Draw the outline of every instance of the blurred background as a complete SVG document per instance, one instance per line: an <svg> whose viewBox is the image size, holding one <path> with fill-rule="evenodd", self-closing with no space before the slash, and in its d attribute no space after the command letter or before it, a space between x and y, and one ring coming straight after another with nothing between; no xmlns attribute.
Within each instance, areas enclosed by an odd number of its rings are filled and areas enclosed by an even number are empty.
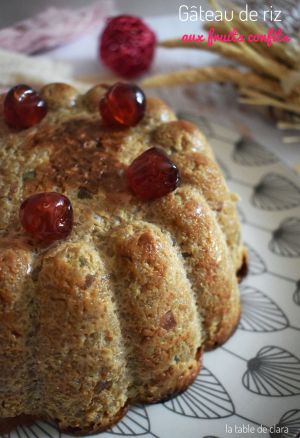
<svg viewBox="0 0 300 438"><path fill-rule="evenodd" d="M29 0L21 2L17 0L2 1L0 19L0 90L4 91L15 83L24 82L38 87L48 82L68 82L83 90L101 81L113 81L120 77L116 71L108 67L100 52L103 30L107 24L107 18L123 14L133 15L141 18L152 30L158 43L154 49L154 57L143 75L132 79L139 82L153 94L157 94L178 111L198 115L235 130L242 136L248 136L262 143L278 155L292 168L300 172L300 40L299 36L300 18L300 0L234 0L235 5L256 10L260 13L271 6L282 11L282 22L277 24L293 39L290 44L283 44L268 48L255 44L240 45L233 48L226 44L217 44L213 47L182 45L180 39L184 34L205 34L210 24L199 21L181 22L178 17L179 5L200 6L204 9L213 9L212 4L204 0L106 0ZM256 23L244 24L240 32L257 32ZM228 23L219 23L217 30L224 33L228 31ZM266 22L264 32L276 24ZM140 48L139 56L143 57L144 49ZM231 2L219 1L229 7ZM124 34L124 44L128 40Z"/></svg>
<svg viewBox="0 0 300 438"><path fill-rule="evenodd" d="M27 0L22 2L19 0L2 1L1 5L0 24L0 28L6 26L10 25L19 20L30 17L44 10L45 6L68 7L76 8L94 4L96 0L49 0L45 1L37 0ZM197 4L205 6L207 5L207 1L199 1L187 0L183 1L177 0L153 0L149 1L141 0L114 0L115 7L122 13L134 13L137 15L152 16L164 14L165 15L175 13L181 4L192 5Z"/></svg>

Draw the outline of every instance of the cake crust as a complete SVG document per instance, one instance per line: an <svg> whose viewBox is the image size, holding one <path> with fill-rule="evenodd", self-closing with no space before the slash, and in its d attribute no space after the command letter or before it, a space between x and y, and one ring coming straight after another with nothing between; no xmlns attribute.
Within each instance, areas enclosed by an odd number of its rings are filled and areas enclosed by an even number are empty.
<svg viewBox="0 0 300 438"><path fill-rule="evenodd" d="M239 221L236 210L237 196L230 192L205 138L193 124L177 119L172 110L159 100L148 98L146 116L135 128L119 129L106 127L100 120L98 103L106 88L99 85L81 97L70 85L51 84L40 90L50 110L39 125L18 133L8 128L0 117L0 363L1 419L25 415L56 421L61 430L79 434L96 433L112 426L123 416L130 404L143 402L154 403L182 391L190 385L199 371L202 351L225 342L238 324L240 308L237 278L245 274L246 252L241 242ZM64 194L72 201L75 219L73 231L67 240L47 245L35 241L22 230L18 216L20 202L32 194L46 191L56 191ZM125 169L141 153L154 146L162 148L180 170L182 183L173 193L151 202L143 202L135 198L126 185Z"/></svg>

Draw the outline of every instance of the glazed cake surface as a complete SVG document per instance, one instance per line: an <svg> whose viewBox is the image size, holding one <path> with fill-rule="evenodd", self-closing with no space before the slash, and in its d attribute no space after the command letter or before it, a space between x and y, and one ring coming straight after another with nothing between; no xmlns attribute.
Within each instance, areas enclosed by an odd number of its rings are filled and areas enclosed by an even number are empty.
<svg viewBox="0 0 300 438"><path fill-rule="evenodd" d="M227 339L238 324L240 309L237 274L245 262L245 251L240 239L240 226L236 210L237 196L229 191L209 145L195 125L175 118L174 112L158 99L148 98L145 118L136 126L126 129L106 128L99 117L98 103L105 90L100 85L81 96L69 85L51 83L40 91L48 106L48 114L37 126L18 132L8 128L0 115L0 415L2 419L27 415L57 422L60 429L79 434L92 433L109 427L122 417L130 403L159 401L185 389L198 374L203 348L211 348ZM69 239L47 245L36 242L22 230L18 217L20 204L30 194L56 190L71 199L74 211L74 227ZM180 170L182 183L173 193L151 202L140 201L128 189L124 172L130 163L140 154L153 146L163 149Z"/></svg>

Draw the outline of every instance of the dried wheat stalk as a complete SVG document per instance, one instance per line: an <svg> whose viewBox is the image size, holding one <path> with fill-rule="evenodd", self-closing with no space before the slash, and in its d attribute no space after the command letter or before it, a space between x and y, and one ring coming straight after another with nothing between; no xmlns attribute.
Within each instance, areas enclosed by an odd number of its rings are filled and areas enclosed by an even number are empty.
<svg viewBox="0 0 300 438"><path fill-rule="evenodd" d="M280 64L273 59L269 59L266 61L265 57L258 53L256 50L246 43L236 43L232 44L228 43L216 42L210 47L207 42L197 43L186 43L180 40L170 40L160 43L160 47L175 48L180 48L204 50L218 53L228 58L238 62L250 68L254 71L260 74L265 74L276 79L280 79L290 74L289 69L284 65Z"/></svg>
<svg viewBox="0 0 300 438"><path fill-rule="evenodd" d="M288 44L276 43L268 47L264 43L252 44L247 42L237 43L228 43L216 42L211 46L206 42L199 43L195 42L187 43L176 39L161 42L159 46L172 49L179 48L205 50L217 53L247 68L247 72L242 71L239 67L209 67L185 70L153 76L143 81L142 86L147 87L172 86L212 81L226 83L232 83L238 87L240 94L240 102L250 105L268 106L300 115L300 45L295 41ZM227 33L229 29L235 28L241 34L245 35L261 33L267 33L268 29L260 23L249 21L242 22L238 18L237 9L233 8L235 12L234 20L230 23L225 21L207 24L206 28L213 26L218 33ZM221 8L215 0L210 0L215 9ZM288 142L296 141L299 136L286 138ZM290 122L294 129L298 129L297 123Z"/></svg>
<svg viewBox="0 0 300 438"><path fill-rule="evenodd" d="M270 79L265 79L254 73L244 72L232 67L205 67L205 68L181 70L173 73L156 75L143 80L140 84L144 87L149 87L172 86L191 84L202 82L209 82L211 81L223 83L232 83L240 87L246 86L270 94L279 98L284 98L284 93L277 81Z"/></svg>

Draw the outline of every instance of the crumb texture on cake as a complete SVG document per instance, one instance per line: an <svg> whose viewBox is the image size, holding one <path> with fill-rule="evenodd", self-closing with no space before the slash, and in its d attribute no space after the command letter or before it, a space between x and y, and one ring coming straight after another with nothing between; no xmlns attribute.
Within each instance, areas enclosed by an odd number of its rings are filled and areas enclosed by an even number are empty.
<svg viewBox="0 0 300 438"><path fill-rule="evenodd" d="M123 129L105 127L100 120L97 103L105 90L100 85L81 96L72 87L63 84L50 84L41 91L49 107L48 115L36 126L20 132L13 132L0 121L0 418L26 415L56 421L61 429L77 434L95 432L109 427L122 417L130 403L159 401L185 389L194 379L200 367L202 350L224 342L236 327L240 313L237 272L241 269L245 255L236 208L237 196L229 191L209 144L197 127L188 122L176 119L175 115L161 100L148 98L145 119L135 127ZM67 196L72 202L75 221L73 231L67 240L48 245L38 244L22 231L18 218L20 202L32 194L45 191L57 191ZM176 191L152 202L141 202L130 193L126 184L125 169L141 153L153 146L163 148L180 170L182 183Z"/></svg>

